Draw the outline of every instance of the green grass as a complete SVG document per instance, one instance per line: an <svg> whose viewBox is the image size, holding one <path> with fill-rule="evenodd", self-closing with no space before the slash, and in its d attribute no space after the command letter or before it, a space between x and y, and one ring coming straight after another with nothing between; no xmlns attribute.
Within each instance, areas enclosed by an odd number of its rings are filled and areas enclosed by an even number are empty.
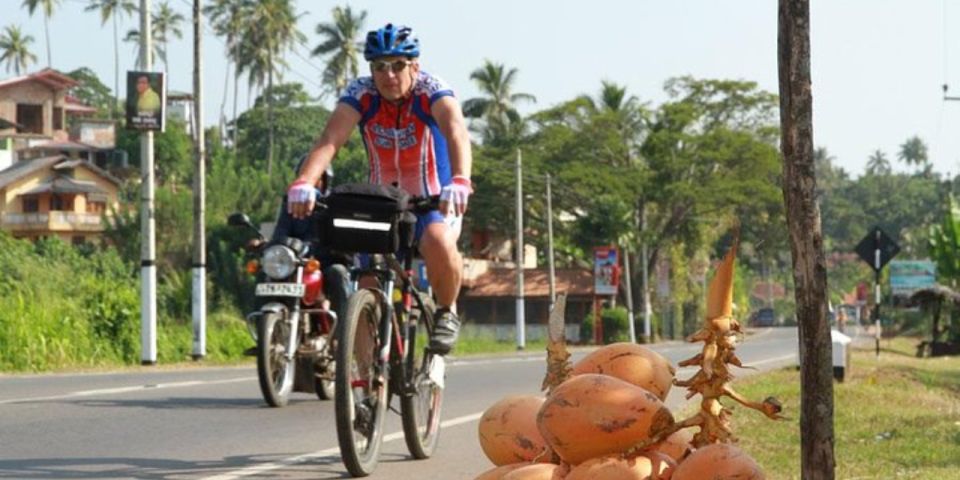
<svg viewBox="0 0 960 480"><path fill-rule="evenodd" d="M887 343L878 361L872 351L853 351L851 368L845 383L834 383L835 453L837 479L887 479L898 478L942 480L960 479L960 356L919 359L912 356L917 339L899 338ZM740 446L758 461L770 479L800 479L799 372L791 368L736 381L735 389L749 398L759 400L771 395L777 397L783 404L788 420L774 422L749 409L734 407L733 429L740 438Z"/></svg>

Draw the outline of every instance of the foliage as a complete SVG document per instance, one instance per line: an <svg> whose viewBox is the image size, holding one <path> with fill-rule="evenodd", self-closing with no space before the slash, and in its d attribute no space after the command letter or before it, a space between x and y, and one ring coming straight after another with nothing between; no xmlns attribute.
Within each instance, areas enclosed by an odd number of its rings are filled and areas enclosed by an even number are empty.
<svg viewBox="0 0 960 480"><path fill-rule="evenodd" d="M187 183L193 174L194 166L192 151L192 140L186 132L184 123L174 120L168 120L165 131L154 134L154 160L156 181L161 184L178 184ZM121 128L117 130L117 148L126 151L131 165L139 169L141 164L140 151L140 136L138 132Z"/></svg>
<svg viewBox="0 0 960 480"><path fill-rule="evenodd" d="M316 33L322 37L321 43L315 47L311 53L314 57L330 55L323 73L323 82L329 86L338 98L349 80L358 76L360 63L359 54L364 44L362 39L364 24L368 13L364 9L355 15L349 4L343 7L335 6L331 13L333 22L321 22L316 27Z"/></svg>
<svg viewBox="0 0 960 480"><path fill-rule="evenodd" d="M939 225L930 226L928 240L929 255L936 264L938 276L941 282L955 286L960 278L960 208L951 194L948 198L948 206Z"/></svg>
<svg viewBox="0 0 960 480"><path fill-rule="evenodd" d="M601 320L603 340L604 344L629 341L629 320L628 311L622 307L604 308L601 312ZM584 319L580 326L580 335L581 341L588 343L593 343L594 335L594 315L591 311Z"/></svg>
<svg viewBox="0 0 960 480"><path fill-rule="evenodd" d="M36 63L37 58L29 49L29 45L34 42L34 38L30 35L23 33L19 26L15 25L7 25L0 35L0 61L6 62L6 72L12 71L17 75L25 73L31 63Z"/></svg>
<svg viewBox="0 0 960 480"><path fill-rule="evenodd" d="M115 101L112 90L101 82L99 78L89 67L81 67L66 74L80 83L69 90L70 94L88 106L95 107L97 110L96 116L100 118L107 118L115 108Z"/></svg>

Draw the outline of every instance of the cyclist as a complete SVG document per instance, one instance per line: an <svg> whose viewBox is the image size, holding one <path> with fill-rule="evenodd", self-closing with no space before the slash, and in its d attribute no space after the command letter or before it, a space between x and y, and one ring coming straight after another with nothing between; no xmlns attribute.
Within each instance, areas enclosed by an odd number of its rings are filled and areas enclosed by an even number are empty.
<svg viewBox="0 0 960 480"><path fill-rule="evenodd" d="M369 181L376 184L395 185L416 196L440 195L440 209L419 216L416 231L420 252L427 266L429 280L438 302L437 323L430 341L430 348L440 354L449 353L456 341L460 326L455 304L462 281L462 258L455 245L472 187L470 179L472 161L470 140L459 104L449 86L439 78L420 70L420 44L410 27L388 24L367 34L364 57L370 64L371 75L354 80L349 84L295 180L288 189L288 209L295 218L303 218L313 210L315 199L313 186L331 162L337 151L347 140L353 128L358 127L369 157Z"/></svg>

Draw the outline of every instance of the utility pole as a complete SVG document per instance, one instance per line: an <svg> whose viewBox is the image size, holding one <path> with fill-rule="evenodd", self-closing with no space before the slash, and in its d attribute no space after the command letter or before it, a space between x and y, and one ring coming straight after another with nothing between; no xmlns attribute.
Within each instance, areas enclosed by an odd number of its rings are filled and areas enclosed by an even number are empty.
<svg viewBox="0 0 960 480"><path fill-rule="evenodd" d="M555 268L553 236L552 205L551 177L549 173L546 174L546 190L547 212L548 246L548 261L549 283L550 310L553 310L556 299L556 289Z"/></svg>
<svg viewBox="0 0 960 480"><path fill-rule="evenodd" d="M875 306L874 310L875 328L875 354L878 359L880 355L881 327L881 318L880 314L881 300L881 270L882 266L881 259L881 231L878 227L875 231L874 270L875 268Z"/></svg>
<svg viewBox="0 0 960 480"><path fill-rule="evenodd" d="M141 178L142 191L141 198L141 362L144 365L154 365L157 360L157 301L154 198L154 140L152 131L143 131L140 136ZM149 72L152 68L152 51L151 0L140 0L140 46L141 70Z"/></svg>
<svg viewBox="0 0 960 480"><path fill-rule="evenodd" d="M206 329L205 246L205 141L203 106L202 45L203 19L201 6L202 0L194 0L193 10L194 26L194 82L195 140L194 151L195 155L194 198L194 249L192 271L192 301L193 341L192 358L197 361L205 356L206 348Z"/></svg>
<svg viewBox="0 0 960 480"><path fill-rule="evenodd" d="M649 262L647 241L645 236L646 220L646 203L645 201L640 213L641 231L643 236L641 242L641 258L643 301L643 306L644 338L647 343L652 343L653 339L651 329L651 320L652 312L649 288Z"/></svg>
<svg viewBox="0 0 960 480"><path fill-rule="evenodd" d="M516 165L515 169L517 181L516 188L516 225L517 229L516 236L517 243L516 248L517 289L516 298L516 341L518 350L523 350L525 347L525 323L524 300L524 271L523 217L522 174L522 157L521 150L517 148Z"/></svg>
<svg viewBox="0 0 960 480"><path fill-rule="evenodd" d="M634 319L634 308L632 288L629 249L625 247L623 248L624 271L626 284L626 297L628 313L629 335L631 343L636 343L636 329Z"/></svg>

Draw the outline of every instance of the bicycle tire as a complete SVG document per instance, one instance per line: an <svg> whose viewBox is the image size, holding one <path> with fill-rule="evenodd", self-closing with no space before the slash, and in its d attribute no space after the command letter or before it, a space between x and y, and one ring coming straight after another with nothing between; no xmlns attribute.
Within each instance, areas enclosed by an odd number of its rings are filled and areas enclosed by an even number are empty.
<svg viewBox="0 0 960 480"><path fill-rule="evenodd" d="M438 446L440 431L440 417L443 399L443 390L428 378L428 370L432 355L423 347L417 347L417 328L424 325L424 313L433 319L434 309L428 302L425 306L429 312L420 312L417 316L417 322L411 324L412 328L408 332L408 347L406 353L405 384L414 386L413 392L404 393L401 397L400 402L403 431L408 450L415 459L425 459L431 457Z"/></svg>
<svg viewBox="0 0 960 480"><path fill-rule="evenodd" d="M361 477L371 474L377 466L383 437L383 423L386 412L388 387L387 382L378 382L377 377L384 374L376 367L378 346L377 338L381 312L380 295L370 289L363 289L353 294L348 303L346 318L338 324L337 333L335 392L335 406L336 428L342 461L352 476ZM358 344L358 332L366 338ZM365 380L367 385L357 385Z"/></svg>

